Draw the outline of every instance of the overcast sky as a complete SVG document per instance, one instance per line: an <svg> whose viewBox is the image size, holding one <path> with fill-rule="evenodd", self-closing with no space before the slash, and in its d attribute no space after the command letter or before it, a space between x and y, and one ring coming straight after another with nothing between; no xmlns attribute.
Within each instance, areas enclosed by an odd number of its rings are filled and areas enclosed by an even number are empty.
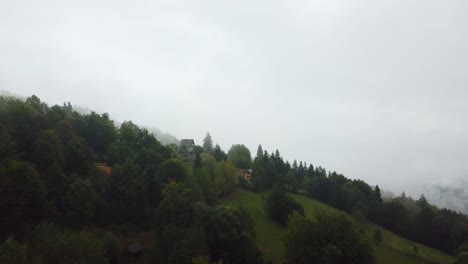
<svg viewBox="0 0 468 264"><path fill-rule="evenodd" d="M0 1L0 89L27 96L35 94L45 101L53 104L67 101L102 112L108 112L117 121L130 120L142 125L157 127L180 138L194 138L199 145L207 130L226 151L232 144L245 143L254 154L258 143L269 151L278 148L285 158L302 160L340 172L351 178L360 178L396 192L409 191L418 183L429 183L436 180L466 177L468 170L468 1L395 0L389 1L306 1L192 1L40 0Z"/></svg>

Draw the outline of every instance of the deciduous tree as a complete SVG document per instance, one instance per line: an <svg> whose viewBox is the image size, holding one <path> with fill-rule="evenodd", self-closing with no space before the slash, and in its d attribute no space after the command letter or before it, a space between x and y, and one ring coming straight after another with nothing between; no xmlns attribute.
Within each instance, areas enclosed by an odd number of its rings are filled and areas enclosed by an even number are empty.
<svg viewBox="0 0 468 264"><path fill-rule="evenodd" d="M286 234L284 238L284 242L286 249L286 258L289 263L337 263L351 263L362 264L375 263L375 259L372 247L363 235L358 230L350 219L344 215L332 213L320 213L316 214L313 221L296 213L290 217Z"/></svg>
<svg viewBox="0 0 468 264"><path fill-rule="evenodd" d="M302 215L304 214L304 209L302 205L297 202L291 197L287 195L285 191L278 187L271 192L266 201L266 209L268 214L270 218L286 227L289 216L294 212L296 212Z"/></svg>
<svg viewBox="0 0 468 264"><path fill-rule="evenodd" d="M238 145L233 145L228 152L228 158L233 162L234 166L238 168L247 169L251 168L252 162L250 151L245 145L241 144L236 144Z"/></svg>

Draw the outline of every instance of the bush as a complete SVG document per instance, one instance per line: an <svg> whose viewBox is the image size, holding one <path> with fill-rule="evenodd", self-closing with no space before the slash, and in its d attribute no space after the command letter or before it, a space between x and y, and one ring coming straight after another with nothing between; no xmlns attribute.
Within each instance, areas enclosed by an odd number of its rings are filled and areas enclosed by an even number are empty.
<svg viewBox="0 0 468 264"><path fill-rule="evenodd" d="M73 232L64 231L59 227L48 223L44 223L37 226L32 233L31 245L29 253L31 258L35 260L34 263L48 263L52 264L67 263L89 263L93 264L104 263L108 263L111 256L116 253L116 239L110 235L106 235L101 239L83 231L77 233Z"/></svg>
<svg viewBox="0 0 468 264"><path fill-rule="evenodd" d="M373 248L348 217L344 215L333 213L319 214L315 215L315 222L304 216L294 213L290 218L288 225L287 231L283 240L286 248L286 257L287 263L325 263L334 264L345 263L368 264L375 263Z"/></svg>
<svg viewBox="0 0 468 264"><path fill-rule="evenodd" d="M27 262L27 247L17 242L11 238L10 238L1 243L0 246L0 263L19 264L26 264Z"/></svg>
<svg viewBox="0 0 468 264"><path fill-rule="evenodd" d="M286 226L288 221L288 217L295 211L302 215L304 214L304 209L302 205L297 202L291 197L287 196L285 191L277 187L273 190L269 196L266 201L266 206L267 212L270 218L284 226Z"/></svg>

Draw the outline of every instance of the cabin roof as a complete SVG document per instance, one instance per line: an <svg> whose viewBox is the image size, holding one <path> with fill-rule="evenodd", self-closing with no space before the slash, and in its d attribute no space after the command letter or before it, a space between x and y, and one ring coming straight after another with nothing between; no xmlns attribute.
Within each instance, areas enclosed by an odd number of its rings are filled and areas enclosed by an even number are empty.
<svg viewBox="0 0 468 264"><path fill-rule="evenodd" d="M108 176L110 175L112 171L112 167L104 165L98 165L97 167L99 171L103 173L104 175Z"/></svg>

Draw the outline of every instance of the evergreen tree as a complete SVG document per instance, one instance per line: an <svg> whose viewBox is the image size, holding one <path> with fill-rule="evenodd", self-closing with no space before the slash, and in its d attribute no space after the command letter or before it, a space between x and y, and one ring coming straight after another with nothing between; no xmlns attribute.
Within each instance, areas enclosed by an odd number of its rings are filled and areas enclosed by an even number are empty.
<svg viewBox="0 0 468 264"><path fill-rule="evenodd" d="M266 201L266 208L269 216L272 220L276 221L282 225L286 227L288 221L288 217L294 212L304 215L304 209L302 205L286 194L286 192L280 188L277 187L271 192Z"/></svg>
<svg viewBox="0 0 468 264"><path fill-rule="evenodd" d="M1 196L0 203L0 210L3 214L0 214L0 240L11 234L19 235L20 237L28 232L34 225L38 223L46 216L48 207L47 200L47 190L34 165L29 163L12 160L0 165L0 192Z"/></svg>
<svg viewBox="0 0 468 264"><path fill-rule="evenodd" d="M378 203L382 203L383 201L381 195L381 191L378 185L377 184L374 190L374 194L375 198Z"/></svg>
<svg viewBox="0 0 468 264"><path fill-rule="evenodd" d="M78 178L75 182L70 185L70 189L63 198L64 209L67 222L72 226L77 227L82 226L90 222L95 213L96 209L96 205L99 198L92 184L89 180L85 179L85 180Z"/></svg>
<svg viewBox="0 0 468 264"><path fill-rule="evenodd" d="M203 147L204 151L210 154L214 153L213 152L213 143L212 138L209 132L208 131L203 141Z"/></svg>
<svg viewBox="0 0 468 264"><path fill-rule="evenodd" d="M213 154L213 155L215 159L217 162L222 161L226 161L227 159L227 155L221 148L217 143L214 149Z"/></svg>
<svg viewBox="0 0 468 264"><path fill-rule="evenodd" d="M257 149L257 151L256 158L260 158L263 157L263 149L261 145L259 145Z"/></svg>
<svg viewBox="0 0 468 264"><path fill-rule="evenodd" d="M417 202L417 203L421 208L425 208L429 206L429 205L424 195L422 194Z"/></svg>

